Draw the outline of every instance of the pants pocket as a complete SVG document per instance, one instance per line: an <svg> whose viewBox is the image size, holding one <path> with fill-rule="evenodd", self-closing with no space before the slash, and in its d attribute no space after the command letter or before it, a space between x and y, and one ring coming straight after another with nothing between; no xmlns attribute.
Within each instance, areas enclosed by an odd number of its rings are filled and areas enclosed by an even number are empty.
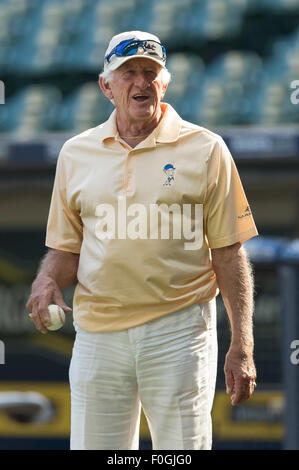
<svg viewBox="0 0 299 470"><path fill-rule="evenodd" d="M196 308L199 316L204 324L206 329L209 329L211 325L211 310L209 307L209 303L205 303L203 304L196 304Z"/></svg>

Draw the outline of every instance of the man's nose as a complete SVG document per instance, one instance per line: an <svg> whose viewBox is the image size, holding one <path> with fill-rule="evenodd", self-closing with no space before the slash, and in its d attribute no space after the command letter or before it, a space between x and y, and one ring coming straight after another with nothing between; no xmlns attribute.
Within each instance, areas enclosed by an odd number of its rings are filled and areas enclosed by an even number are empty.
<svg viewBox="0 0 299 470"><path fill-rule="evenodd" d="M135 77L135 85L139 87L140 89L144 89L148 87L149 85L149 83L144 73L137 73Z"/></svg>

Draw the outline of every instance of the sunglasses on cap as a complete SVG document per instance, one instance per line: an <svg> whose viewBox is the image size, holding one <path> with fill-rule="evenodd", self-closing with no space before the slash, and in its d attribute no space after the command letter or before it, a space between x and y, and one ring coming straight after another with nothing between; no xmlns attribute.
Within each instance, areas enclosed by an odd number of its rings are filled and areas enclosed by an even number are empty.
<svg viewBox="0 0 299 470"><path fill-rule="evenodd" d="M121 42L115 47L111 51L104 59L106 64L109 64L111 60L114 55L118 57L126 57L136 55L149 55L158 59L165 63L167 58L166 51L165 47L160 43L156 41L152 40L141 40L129 39Z"/></svg>

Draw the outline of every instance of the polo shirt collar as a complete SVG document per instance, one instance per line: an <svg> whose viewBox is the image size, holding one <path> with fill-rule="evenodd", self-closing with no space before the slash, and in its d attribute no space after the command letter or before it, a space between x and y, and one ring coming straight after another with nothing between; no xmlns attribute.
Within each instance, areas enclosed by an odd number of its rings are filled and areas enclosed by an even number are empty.
<svg viewBox="0 0 299 470"><path fill-rule="evenodd" d="M107 139L111 138L115 139L118 133L116 122L116 110L114 109L109 118L105 123L100 126L101 130L101 138L102 142Z"/></svg>
<svg viewBox="0 0 299 470"><path fill-rule="evenodd" d="M156 141L162 143L169 143L177 141L180 134L182 119L170 104L165 103L161 103L161 108L163 113L163 117L161 121L156 129L157 133L155 135Z"/></svg>
<svg viewBox="0 0 299 470"><path fill-rule="evenodd" d="M163 143L168 143L177 141L179 136L181 127L182 119L177 113L172 106L166 103L161 103L161 107L163 114L163 116L160 122L156 128L145 140L153 141L154 145L156 142ZM101 138L102 142L110 138L114 139L118 136L118 132L116 122L116 109L111 114L109 118L101 127Z"/></svg>

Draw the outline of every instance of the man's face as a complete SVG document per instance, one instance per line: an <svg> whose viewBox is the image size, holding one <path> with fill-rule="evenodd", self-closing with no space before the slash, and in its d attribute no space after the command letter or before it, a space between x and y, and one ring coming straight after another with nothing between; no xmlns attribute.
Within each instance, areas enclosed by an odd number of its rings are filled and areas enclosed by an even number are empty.
<svg viewBox="0 0 299 470"><path fill-rule="evenodd" d="M164 95L167 87L162 85L161 71L162 67L158 64L148 59L135 58L128 61L114 71L113 78L108 85L105 85L106 89L101 86L102 90L109 99L113 99L118 113L131 122L138 121L145 121L150 120L159 114L160 110L160 102Z"/></svg>

